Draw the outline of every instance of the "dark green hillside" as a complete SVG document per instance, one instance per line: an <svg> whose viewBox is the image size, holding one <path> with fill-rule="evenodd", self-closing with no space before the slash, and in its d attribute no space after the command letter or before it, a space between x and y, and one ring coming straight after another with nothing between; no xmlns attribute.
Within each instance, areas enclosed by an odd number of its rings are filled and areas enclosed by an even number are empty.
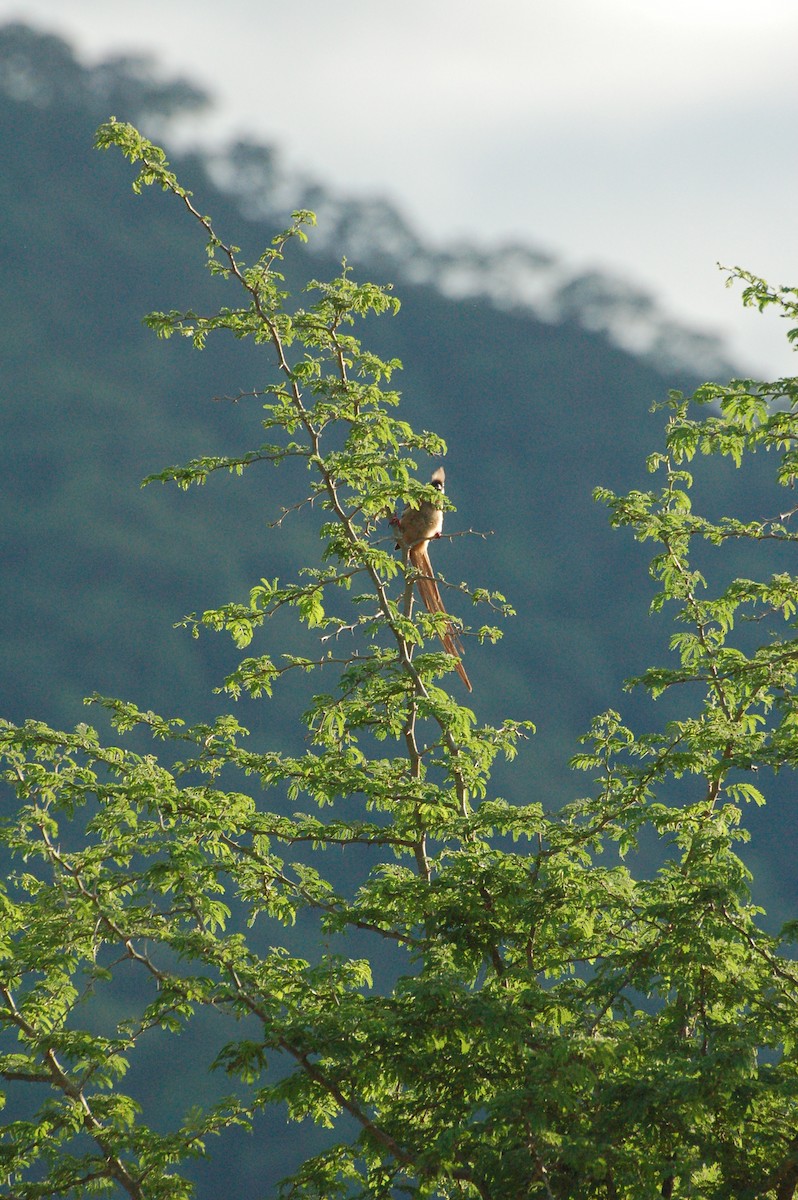
<svg viewBox="0 0 798 1200"><path fill-rule="evenodd" d="M122 694L159 709L207 713L226 648L171 629L183 613L244 592L251 581L286 567L289 535L272 536L265 559L265 525L282 502L266 469L245 488L219 477L188 495L137 487L144 474L197 453L227 450L258 438L251 400L232 407L211 398L259 386L269 365L241 346L218 342L199 356L183 344L158 342L140 323L148 310L194 303L216 286L203 270L203 250L177 209L158 196L132 197L126 167L90 149L96 122L107 114L91 72L74 73L65 58L49 66L70 76L49 100L42 79L33 79L40 92L23 100L1 96L3 263L2 321L4 474L3 605L7 642L0 681L6 712L70 723L82 716L81 697L93 690ZM440 568L452 579L486 580L512 598L520 613L498 650L473 648L468 658L482 709L495 699L538 720L542 737L534 755L536 773L558 780L575 735L595 710L617 699L617 682L646 659L646 646L617 641L647 584L638 571L628 596L615 586L633 551L611 532L590 499L591 486L642 475L642 458L658 426L648 407L673 382L576 325L546 325L528 315L500 313L483 301L451 302L431 289L403 286L401 315L372 326L374 347L400 356L406 366L400 381L410 419L441 431L449 442L450 492L459 506L458 527L496 531L492 540L460 539L436 548ZM179 166L205 208L253 254L272 230L245 222L194 161ZM47 49L46 40L27 40L28 62ZM312 259L308 272L322 275L328 264ZM148 107L131 87L133 110ZM364 261L354 268L364 278L373 273Z"/></svg>
<svg viewBox="0 0 798 1200"><path fill-rule="evenodd" d="M187 84L155 87L136 63L85 71L62 43L9 26L0 39L0 195L4 217L0 239L4 285L0 297L3 473L2 596L4 644L0 668L1 709L14 719L33 714L62 725L83 719L82 697L93 691L124 696L157 710L199 718L216 710L212 688L233 656L223 639L193 639L172 625L186 613L245 595L252 581L289 570L301 522L269 534L265 524L302 491L286 497L267 467L243 484L221 476L187 494L158 486L139 490L143 475L196 454L231 451L258 442L256 401L213 402L260 386L271 377L268 354L219 340L198 355L187 343L157 341L140 320L151 309L199 305L222 287L203 268L203 246L174 203L159 195L132 196L126 165L92 150L94 128L111 111L136 120L201 100ZM498 648L468 646L468 667L480 716L509 711L536 720L539 734L502 787L514 796L531 789L556 803L572 786L566 762L592 715L611 705L633 712L636 699L621 697L620 682L663 654L668 623L645 616L650 592L645 551L612 531L590 496L594 485L646 485L645 455L657 445L661 418L648 410L673 386L696 382L667 376L571 320L549 325L524 312L501 312L485 299L450 300L431 288L403 284L401 314L373 323L367 338L379 352L401 357L405 369L398 378L409 420L443 433L449 444L449 491L460 510L448 528L494 530L492 539L460 538L434 548L438 568L449 578L502 589L519 611ZM218 227L254 256L271 236L273 226L246 220L195 158L176 165ZM726 469L716 479L719 511L734 488L756 514L777 511L782 498L757 498L758 480ZM379 265L355 261L356 275L384 279L385 257L375 253ZM304 277L333 271L310 247Z"/></svg>
<svg viewBox="0 0 798 1200"><path fill-rule="evenodd" d="M0 42L5 94L0 95L2 308L4 511L2 594L6 638L0 680L4 711L17 718L33 713L62 724L81 719L81 697L94 690L128 696L159 710L208 714L227 647L206 639L199 644L171 627L184 613L242 594L255 579L285 570L297 527L266 539L265 525L283 502L267 469L243 488L222 477L189 494L137 486L144 474L199 453L229 451L257 440L255 402L214 403L212 397L250 390L268 378L268 357L220 340L199 355L186 344L160 343L140 324L145 311L194 304L220 287L203 270L203 248L176 207L157 195L132 196L126 166L91 150L94 128L113 103L125 117L199 101L186 84L153 90L129 63L110 71L77 68L64 44L9 26ZM593 486L645 482L644 455L655 446L661 422L649 405L679 383L572 322L546 325L527 313L502 312L483 300L450 301L431 288L402 285L400 316L373 324L369 337L376 349L402 358L401 387L410 421L438 430L448 439L450 492L458 506L457 527L496 531L491 540L461 539L435 547L440 569L453 581L487 582L508 594L519 612L498 649L470 649L469 664L481 713L495 702L536 719L540 734L531 753L537 787L561 786L574 739L595 712L618 701L618 682L647 663L665 634L646 620L645 556L612 532L590 496ZM272 228L246 221L195 160L177 164L205 210L252 256L271 235ZM311 254L307 273L323 275L331 266ZM384 276L365 261L353 264L359 277Z"/></svg>
<svg viewBox="0 0 798 1200"><path fill-rule="evenodd" d="M4 644L0 667L1 710L16 720L32 714L67 726L83 718L82 697L94 691L131 698L145 707L198 719L217 710L212 690L233 656L224 639L193 639L172 625L186 613L245 595L252 581L288 570L301 522L269 534L265 524L302 491L286 497L267 467L243 484L219 476L189 493L138 484L145 474L200 453L227 452L258 443L256 402L223 403L212 398L257 388L270 377L268 354L219 340L197 355L186 342L159 342L140 323L148 310L199 304L222 286L203 269L203 246L174 203L159 195L132 196L126 165L91 149L95 126L111 109L133 119L200 101L186 84L155 88L135 63L84 71L62 43L9 26L0 39L0 120L3 290L0 294L0 355L3 364L2 593ZM373 323L368 338L377 351L403 359L399 384L410 421L442 432L449 444L449 491L460 510L448 527L495 532L490 539L462 538L436 546L436 563L449 580L487 584L506 593L519 611L498 648L468 646L468 667L480 716L509 711L535 720L539 733L501 787L519 798L528 789L557 803L573 786L565 764L593 714L612 705L633 713L635 698L621 697L620 682L663 654L667 622L649 619L645 551L609 529L605 513L590 499L593 486L645 484L644 456L656 446L662 420L649 407L679 381L571 321L547 325L526 312L501 312L484 299L450 300L431 288L404 284L400 315ZM230 196L217 192L199 159L176 164L204 210L252 256L266 243L274 228L244 219ZM756 477L745 484L732 469L716 481L720 510L733 488L748 495L752 513L777 511L781 498L756 500ZM333 268L310 249L306 274L325 277ZM384 266L354 262L357 276L384 279ZM260 712L244 713L247 724L264 721Z"/></svg>

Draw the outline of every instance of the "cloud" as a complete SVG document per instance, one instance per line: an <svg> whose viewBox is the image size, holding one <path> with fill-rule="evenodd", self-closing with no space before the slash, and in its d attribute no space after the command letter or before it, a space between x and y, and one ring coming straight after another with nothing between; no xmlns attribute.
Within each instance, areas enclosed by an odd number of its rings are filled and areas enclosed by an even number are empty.
<svg viewBox="0 0 798 1200"><path fill-rule="evenodd" d="M796 0L671 0L666 4L642 4L637 0L493 0L406 0L391 6L368 0L304 0L300 7L272 0L226 0L222 8L208 0L69 0L0 0L0 18L30 20L70 36L94 60L112 51L153 50L168 70L193 78L217 96L218 109L196 126L203 139L242 135L277 142L287 162L343 191L390 196L425 234L524 238L592 265L610 266L683 307L683 316L732 329L742 354L775 362L777 337L752 332L765 324L738 310L717 279L714 262L720 256L785 282L798 278L792 213L798 170L793 146L798 110L794 63L798 18Z"/></svg>

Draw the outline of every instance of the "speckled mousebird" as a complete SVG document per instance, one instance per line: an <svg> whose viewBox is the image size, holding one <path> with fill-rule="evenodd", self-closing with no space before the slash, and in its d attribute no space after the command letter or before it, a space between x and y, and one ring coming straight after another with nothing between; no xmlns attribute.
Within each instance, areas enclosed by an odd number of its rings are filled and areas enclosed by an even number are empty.
<svg viewBox="0 0 798 1200"><path fill-rule="evenodd" d="M429 541L441 536L443 524L443 510L432 502L423 499L418 507L408 506L400 517L394 517L392 523L397 531L397 547L406 551L410 562L417 573L416 581L421 598L427 610L432 613L446 613L428 554ZM440 636L444 649L456 659L456 670L469 692L473 690L460 658L463 652L462 646L450 624ZM440 493L444 493L445 473L442 466L433 471L430 482Z"/></svg>

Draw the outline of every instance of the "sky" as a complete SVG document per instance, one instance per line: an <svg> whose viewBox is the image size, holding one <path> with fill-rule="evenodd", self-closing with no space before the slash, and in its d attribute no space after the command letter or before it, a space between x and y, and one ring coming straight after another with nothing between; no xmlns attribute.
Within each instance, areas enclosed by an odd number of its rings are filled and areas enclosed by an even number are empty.
<svg viewBox="0 0 798 1200"><path fill-rule="evenodd" d="M219 143L242 135L278 146L285 164L349 196L389 198L424 240L439 245L465 238L485 248L510 238L554 254L575 270L607 270L650 292L675 319L723 337L740 367L766 377L798 373L780 318L741 308L738 289L727 290L717 264L742 266L778 285L798 285L798 2L791 0L370 0L0 0L0 21L21 20L65 37L87 64L119 52L152 54L165 75L185 75L212 93L215 110L202 118L202 136Z"/></svg>

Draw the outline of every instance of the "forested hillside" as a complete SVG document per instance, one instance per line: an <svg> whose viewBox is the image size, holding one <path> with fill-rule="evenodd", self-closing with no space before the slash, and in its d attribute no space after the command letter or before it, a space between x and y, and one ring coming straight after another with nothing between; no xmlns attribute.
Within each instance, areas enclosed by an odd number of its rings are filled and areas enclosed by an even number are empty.
<svg viewBox="0 0 798 1200"><path fill-rule="evenodd" d="M178 213L151 196L135 201L122 165L92 151L93 129L110 107L131 118L175 102L134 83L131 68L102 74L80 71L62 45L7 33L5 87L0 98L4 280L2 296L3 422L6 447L3 600L9 644L3 662L4 708L17 718L33 712L66 723L79 718L81 697L93 690L129 695L156 708L210 707L222 649L173 631L171 624L186 612L243 592L253 580L282 566L262 559L263 529L283 501L267 470L243 498L220 477L186 495L137 486L145 474L192 455L232 449L251 425L253 404L214 401L260 385L266 366L246 347L216 342L199 357L179 342L159 343L140 325L143 314L217 292ZM573 322L549 324L477 299L452 301L432 287L403 285L401 314L365 332L377 350L403 360L400 386L409 420L442 433L449 443L448 473L459 528L494 532L489 539L464 538L437 548L440 569L451 579L481 577L510 597L519 612L499 649L474 654L473 673L481 705L501 694L505 705L535 716L546 748L535 753L535 773L556 774L588 716L617 696L619 681L647 657L645 622L636 644L625 635L647 594L632 547L608 531L605 514L590 500L593 486L645 477L643 459L661 423L648 408L676 383ZM178 166L218 226L246 232L245 253L261 249L273 228L243 220L229 196L216 191L199 159ZM377 275L365 253L351 265L359 278ZM315 255L307 270L321 276L332 264Z"/></svg>
<svg viewBox="0 0 798 1200"><path fill-rule="evenodd" d="M0 664L2 711L16 719L32 714L68 726L83 717L82 698L93 691L128 697L159 711L210 714L228 648L206 636L198 643L172 625L186 614L244 594L259 577L280 574L290 557L263 559L264 526L289 502L264 468L258 487L239 491L224 477L185 494L157 486L139 490L144 475L197 454L227 452L245 443L256 401L222 401L262 385L267 365L248 346L218 341L197 356L185 342L160 343L140 323L145 313L220 295L180 214L154 196L132 197L124 166L92 150L94 129L110 113L160 125L165 115L204 101L187 83L155 84L135 60L82 69L63 42L11 25L0 38L0 127L4 286L0 295L6 465L2 480L4 652ZM604 332L593 332L596 285L581 310L568 290L570 318L546 323L525 310L504 311L487 298L450 299L433 286L403 283L399 316L376 323L365 335L376 351L403 360L399 386L408 419L447 438L449 492L457 506L456 528L491 533L490 538L465 537L436 546L436 562L448 579L484 582L506 594L518 612L498 647L473 651L469 665L479 712L489 720L495 707L535 720L539 733L525 753L529 776L515 772L507 788L527 787L558 802L572 786L565 767L578 737L596 711L621 704L621 681L661 655L667 632L645 615L651 591L640 549L609 529L605 512L592 501L593 487L646 484L645 456L655 447L663 419L649 409L673 387L692 387L700 377L663 371L615 346ZM201 158L176 163L204 210L241 239L245 256L260 252L277 225L244 218L229 189L218 192ZM384 281L392 211L383 207L375 266L364 247L351 265L356 277ZM358 209L307 187L295 197L332 212L350 252ZM311 236L307 274L324 277L335 259L314 250ZM741 480L729 470L718 481L718 507ZM274 203L261 193L261 209L274 211L285 184L273 167ZM273 153L263 149L257 179L266 180ZM253 181L248 174L241 186L251 210Z"/></svg>

